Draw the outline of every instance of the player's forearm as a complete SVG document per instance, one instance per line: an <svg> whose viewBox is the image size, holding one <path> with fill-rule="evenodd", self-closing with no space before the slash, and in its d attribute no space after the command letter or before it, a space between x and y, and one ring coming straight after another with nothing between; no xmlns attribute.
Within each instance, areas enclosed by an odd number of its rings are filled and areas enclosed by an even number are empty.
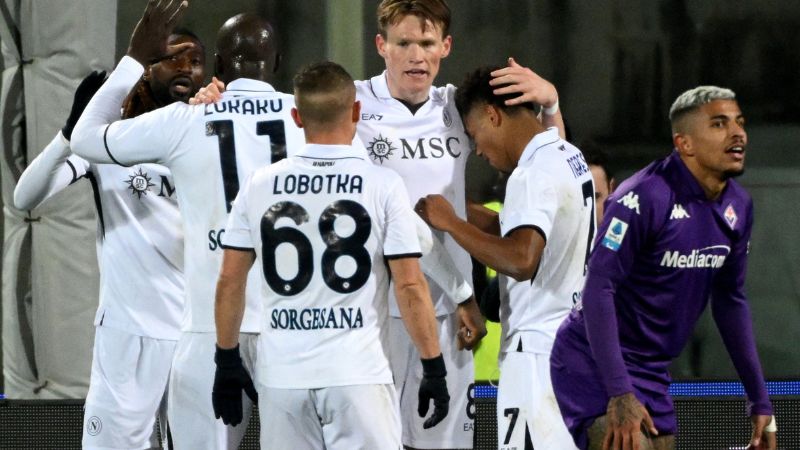
<svg viewBox="0 0 800 450"><path fill-rule="evenodd" d="M767 392L764 378L755 343L750 312L745 301L742 297L741 301L733 301L727 302L723 305L718 305L716 298L712 303L712 313L724 343L734 365L741 379L749 401L750 414L755 414L769 416L773 414L773 409Z"/></svg>
<svg viewBox="0 0 800 450"><path fill-rule="evenodd" d="M46 148L30 163L21 176L14 190L14 204L17 209L26 210L35 208L43 201L67 186L74 181L73 172L65 163L70 155L69 143L59 132Z"/></svg>
<svg viewBox="0 0 800 450"><path fill-rule="evenodd" d="M560 108L554 115L543 114L541 116L542 123L545 128L557 127L561 138L566 140L565 126L561 112Z"/></svg>
<svg viewBox="0 0 800 450"><path fill-rule="evenodd" d="M494 235L500 235L501 230L500 229L498 213L489 209L482 205L474 202L468 202L467 207L467 219L469 223L475 226L482 231Z"/></svg>
<svg viewBox="0 0 800 450"><path fill-rule="evenodd" d="M395 283L395 292L400 313L409 334L420 354L421 358L426 359L433 358L441 354L438 338L435 315L427 284L421 275L418 279L407 282Z"/></svg>
<svg viewBox="0 0 800 450"><path fill-rule="evenodd" d="M615 288L613 282L607 278L595 275L590 271L587 276L582 296L583 314L586 326L587 336L594 360L598 367L604 386L609 397L616 397L633 391L632 384L623 360L620 342L616 312L614 306L614 298Z"/></svg>
<svg viewBox="0 0 800 450"><path fill-rule="evenodd" d="M238 343L240 326L242 321L245 308L245 285L240 279L226 276L223 273L218 280L215 303L215 321L217 333L217 345L221 348L227 349L235 347Z"/></svg>
<svg viewBox="0 0 800 450"><path fill-rule="evenodd" d="M512 239L489 234L482 231L467 222L457 218L450 225L447 230L458 244L479 261L501 273L511 277L518 281L528 280L533 278L538 262L536 255L532 255L529 248Z"/></svg>
<svg viewBox="0 0 800 450"><path fill-rule="evenodd" d="M105 163L114 163L106 149L106 136L107 126L119 118L119 113L125 98L136 83L140 79L144 69L138 62L128 57L123 58L108 79L92 98L77 123L72 135L71 148L74 153L92 162Z"/></svg>

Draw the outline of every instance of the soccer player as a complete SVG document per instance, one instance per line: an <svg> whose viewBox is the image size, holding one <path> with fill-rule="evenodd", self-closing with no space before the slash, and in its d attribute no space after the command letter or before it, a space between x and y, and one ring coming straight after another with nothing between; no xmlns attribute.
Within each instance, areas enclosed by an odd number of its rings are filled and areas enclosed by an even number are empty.
<svg viewBox="0 0 800 450"><path fill-rule="evenodd" d="M98 216L98 256L101 273L100 299L95 321L96 329L89 389L84 410L83 448L143 448L159 445L150 438L157 411L166 392L172 358L179 333L184 301L183 237L173 179L165 167L151 164L143 164L127 167L110 164L93 164L71 153L69 143L74 126L89 100L103 82L105 74L95 72L84 79L77 89L71 113L62 131L27 167L16 186L14 200L19 209L32 209L81 178L90 180L94 190ZM204 49L198 38L184 29L173 33L168 40L168 45L193 44L190 48L148 66L145 76L131 93L128 104L140 105L135 109L126 109L124 117L178 101L184 101L198 90L204 79ZM164 437L167 424L162 421Z"/></svg>
<svg viewBox="0 0 800 450"><path fill-rule="evenodd" d="M750 446L760 449L776 449L773 412L758 359L744 285L749 242L753 220L752 199L733 178L743 173L747 140L743 115L732 91L712 86L701 86L682 93L669 109L674 149L668 157L656 161L626 180L609 198L595 248L590 257L582 301L559 329L551 358L552 380L563 418L580 449L672 449L677 428L675 413L668 389L671 380L667 368L686 343L710 296L713 317L746 391L753 430Z"/></svg>
<svg viewBox="0 0 800 450"><path fill-rule="evenodd" d="M296 124L303 128L308 144L296 155L270 167L258 170L238 195L226 227L224 260L218 284L216 309L218 357L217 382L231 391L234 402L222 395L215 397L215 408L233 416L239 414L242 387L250 383L235 354L247 274L256 259L264 278L264 327L260 336L258 378L261 424L261 448L356 448L397 449L401 447L398 403L384 343L388 313L388 288L391 275L403 320L422 357L423 379L419 392L419 414L425 415L433 398L435 410L424 424L434 427L447 413L448 395L445 380L445 364L439 347L432 304L417 260L421 252L415 230L415 218L398 175L387 169L373 167L360 147L351 145L360 113L352 78L344 69L332 62L313 64L297 73L293 83L297 107L291 111Z"/></svg>
<svg viewBox="0 0 800 450"><path fill-rule="evenodd" d="M377 8L378 34L375 39L378 53L385 61L386 71L370 79L356 82L357 98L362 102L362 114L357 133L375 165L393 169L402 177L412 204L425 195L440 194L453 204L458 215L465 218L465 168L470 145L453 102L455 86L432 87L442 60L448 56L453 41L449 34L450 10L445 0L383 0ZM448 385L453 396L451 412L441 426L425 430L404 392L414 392L420 381L419 359L401 321L396 307L392 303L390 325L392 368L397 389L401 394L401 411L403 422L403 443L411 448L472 448L475 406L470 390L474 377L472 352L458 352L455 336L470 331L474 341L485 335L485 326L476 302L470 297L449 298L435 283L430 283L439 329L440 343L448 368ZM554 87L539 78L533 79L529 70L513 63L496 74L511 92L525 91L526 101L537 99L551 108L545 121L560 120ZM472 276L469 255L448 236L443 236L443 243L465 280Z"/></svg>
<svg viewBox="0 0 800 450"><path fill-rule="evenodd" d="M503 206L495 234L487 233L458 217L450 203L442 195L428 195L417 203L417 211L432 227L446 232L476 259L504 275L507 295L501 301L500 316L502 327L500 366L501 374L497 401L498 449L518 449L529 448L562 449L574 448L556 405L549 374L549 356L558 326L569 312L582 286L585 264L594 231L594 198L592 177L580 151L559 137L557 128L544 129L532 103L508 106L504 102L507 97L494 95L489 82L493 68L481 68L471 73L456 92L456 104L468 134L475 143L476 152L498 170L509 174Z"/></svg>
<svg viewBox="0 0 800 450"><path fill-rule="evenodd" d="M72 145L73 151L91 161L124 164L155 161L169 168L175 181L185 235L186 304L181 335L177 346L169 388L169 419L176 449L236 448L245 430L251 408L247 405L241 427L228 426L215 419L210 397L214 376L213 356L215 337L213 310L215 284L222 258L220 243L228 213L239 187L254 169L275 162L303 144L302 132L291 121L292 96L276 92L266 81L276 68L277 52L273 27L266 21L252 14L237 15L226 21L218 32L215 65L217 75L229 84L221 103L206 107L177 103L129 120L113 122L124 97L140 76L147 61L160 58L166 50L158 42L183 10L185 3L174 1L149 2L144 17L134 30L127 54L89 104L75 128ZM260 329L260 310L259 273L253 271L247 294L247 308L241 328L241 353L249 370L253 371L257 336Z"/></svg>

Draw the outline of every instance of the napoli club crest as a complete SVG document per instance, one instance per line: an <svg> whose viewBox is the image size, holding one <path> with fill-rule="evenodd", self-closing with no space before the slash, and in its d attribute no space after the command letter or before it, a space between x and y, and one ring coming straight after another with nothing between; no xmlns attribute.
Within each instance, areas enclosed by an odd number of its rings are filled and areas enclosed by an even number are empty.
<svg viewBox="0 0 800 450"><path fill-rule="evenodd" d="M374 161L377 161L383 164L384 160L388 159L396 149L388 138L385 138L380 135L371 141L368 146L367 149Z"/></svg>
<svg viewBox="0 0 800 450"><path fill-rule="evenodd" d="M450 113L448 109L444 107L442 115L443 124L448 128L452 126L452 118Z"/></svg>

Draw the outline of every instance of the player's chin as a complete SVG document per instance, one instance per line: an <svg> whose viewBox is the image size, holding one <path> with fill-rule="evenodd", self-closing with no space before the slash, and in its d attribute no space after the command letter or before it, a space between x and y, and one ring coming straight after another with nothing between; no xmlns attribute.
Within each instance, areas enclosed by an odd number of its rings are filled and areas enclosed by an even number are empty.
<svg viewBox="0 0 800 450"><path fill-rule="evenodd" d="M723 177L726 179L735 178L740 176L745 173L745 168L743 164L734 167L730 167L723 172Z"/></svg>

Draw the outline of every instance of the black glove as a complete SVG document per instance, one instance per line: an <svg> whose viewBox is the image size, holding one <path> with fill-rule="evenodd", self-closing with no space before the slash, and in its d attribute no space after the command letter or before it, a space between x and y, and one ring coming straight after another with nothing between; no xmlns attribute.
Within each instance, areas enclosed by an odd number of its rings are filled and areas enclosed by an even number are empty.
<svg viewBox="0 0 800 450"><path fill-rule="evenodd" d="M83 112L88 103L93 96L102 85L106 78L106 71L93 71L81 81L75 92L70 114L62 130L62 134L67 140L71 140L71 135L75 125Z"/></svg>
<svg viewBox="0 0 800 450"><path fill-rule="evenodd" d="M242 363L239 351L238 345L233 349L222 349L217 346L215 356L216 369L212 393L212 403L216 419L222 418L224 424L235 426L241 423L243 416L242 389L254 403L258 401L258 396L251 378Z"/></svg>
<svg viewBox="0 0 800 450"><path fill-rule="evenodd" d="M445 377L447 372L442 354L432 359L421 359L423 370L423 377L420 384L418 411L420 417L425 417L429 408L429 401L433 399L434 410L431 416L424 422L423 427L425 429L431 428L443 420L448 415L450 397L447 388Z"/></svg>

